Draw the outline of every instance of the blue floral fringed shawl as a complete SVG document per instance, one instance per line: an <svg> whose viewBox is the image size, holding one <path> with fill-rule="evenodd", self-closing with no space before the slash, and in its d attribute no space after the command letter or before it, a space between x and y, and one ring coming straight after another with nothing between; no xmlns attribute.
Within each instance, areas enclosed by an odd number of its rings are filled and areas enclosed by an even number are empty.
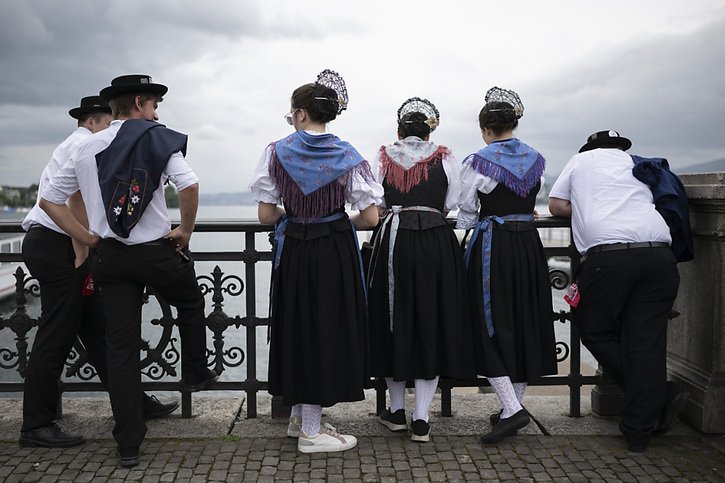
<svg viewBox="0 0 725 483"><path fill-rule="evenodd" d="M298 218L311 220L322 217L343 206L352 183L352 172L358 172L366 180L374 180L369 164L354 147L330 133L313 135L300 130L282 139L273 143L273 157L270 170L284 203Z"/></svg>
<svg viewBox="0 0 725 483"><path fill-rule="evenodd" d="M503 184L519 196L525 197L529 192L540 180L545 168L545 159L539 152L516 138L494 142L466 158L464 163L471 158L471 166L478 172Z"/></svg>

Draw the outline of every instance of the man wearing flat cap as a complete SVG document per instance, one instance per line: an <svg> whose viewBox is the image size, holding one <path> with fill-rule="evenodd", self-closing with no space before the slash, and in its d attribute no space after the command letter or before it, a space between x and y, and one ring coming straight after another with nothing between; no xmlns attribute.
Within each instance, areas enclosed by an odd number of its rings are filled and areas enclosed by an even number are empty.
<svg viewBox="0 0 725 483"><path fill-rule="evenodd" d="M24 382L23 420L19 442L22 446L67 447L84 443L81 435L65 433L55 423L59 393L57 382L77 335L85 348L90 362L103 383L107 382L105 327L105 318L97 296L90 287L90 272L88 260L88 247L74 241L39 207L40 193L68 159L78 144L93 134L107 128L112 119L110 106L99 95L81 98L80 106L70 109L69 115L77 121L77 129L54 150L50 161L42 172L38 189L38 200L21 224L27 232L23 242L23 259L32 276L38 280L40 288L42 319L37 330ZM144 394L143 405L145 418L161 417L178 408L178 402L166 404ZM74 192L67 201L74 217L87 226L85 206L80 192Z"/></svg>
<svg viewBox="0 0 725 483"><path fill-rule="evenodd" d="M652 436L669 431L687 400L687 394L681 392L675 384L667 382L666 361L667 321L677 294L679 283L677 261L670 247L672 240L669 227L655 207L652 190L633 175L634 160L626 152L633 143L611 130L594 133L564 168L549 193L549 211L556 216L571 217L575 245L584 258L576 281L569 293L573 316L583 342L606 372L624 388L626 396L620 427L631 452L644 452Z"/></svg>
<svg viewBox="0 0 725 483"><path fill-rule="evenodd" d="M81 144L72 160L61 169L42 192L40 205L55 222L81 243L98 248L94 261L94 279L101 289L107 324L109 391L115 422L113 433L122 467L139 465L139 448L146 432L142 411L141 368L141 308L145 286L150 286L171 305L177 308L177 320L181 341L182 391L198 391L210 387L219 377L206 366L206 328L204 324L204 300L199 289L188 245L194 227L198 202L198 179L185 160L187 137L158 123L157 106L168 89L145 75L126 75L117 78L99 94L110 103L114 118L108 129ZM179 226L172 231L164 197L163 186L168 179L179 191L181 221ZM74 219L65 205L65 200L79 188L86 201L90 232Z"/></svg>

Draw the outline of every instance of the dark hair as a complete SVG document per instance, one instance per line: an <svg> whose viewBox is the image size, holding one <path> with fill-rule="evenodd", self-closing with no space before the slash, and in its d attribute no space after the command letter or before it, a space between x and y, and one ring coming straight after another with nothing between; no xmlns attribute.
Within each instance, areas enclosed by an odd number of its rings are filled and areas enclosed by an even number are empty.
<svg viewBox="0 0 725 483"><path fill-rule="evenodd" d="M493 130L494 134L499 135L507 131L515 129L518 125L518 120L516 114L512 105L506 102L498 101L492 101L483 106L479 114L479 124L481 131L485 127Z"/></svg>
<svg viewBox="0 0 725 483"><path fill-rule="evenodd" d="M114 118L117 118L122 115L126 116L130 115L134 105L136 96L140 96L142 104L150 100L155 100L159 103L163 101L163 97L157 95L149 92L138 92L134 93L130 93L124 94L109 100L109 105L112 110Z"/></svg>
<svg viewBox="0 0 725 483"><path fill-rule="evenodd" d="M103 117L112 113L104 111L97 111L90 113L84 114L79 117L77 122L78 126L82 126L87 120L92 118L96 123L100 123Z"/></svg>
<svg viewBox="0 0 725 483"><path fill-rule="evenodd" d="M333 120L337 117L338 109L338 97L336 91L332 89L316 83L310 83L301 86L294 90L292 95L291 104L293 109L305 109L308 115L312 121L326 123Z"/></svg>
<svg viewBox="0 0 725 483"><path fill-rule="evenodd" d="M415 136L423 139L429 136L431 132L430 126L426 122L428 118L426 115L420 112L411 112L402 116L398 124L398 134L403 138L411 136Z"/></svg>

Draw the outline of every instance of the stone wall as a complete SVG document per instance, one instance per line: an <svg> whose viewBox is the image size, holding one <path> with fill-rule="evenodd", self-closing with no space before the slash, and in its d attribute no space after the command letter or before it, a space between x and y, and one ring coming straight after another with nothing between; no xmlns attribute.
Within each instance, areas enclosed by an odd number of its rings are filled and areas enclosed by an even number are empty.
<svg viewBox="0 0 725 483"><path fill-rule="evenodd" d="M682 314L670 322L668 334L668 369L672 378L680 381L693 394L681 418L700 431L707 433L725 433L725 217L725 172L685 175L680 176L687 190L690 206L690 218L695 244L695 260L679 264L681 279L679 292L674 309Z"/></svg>

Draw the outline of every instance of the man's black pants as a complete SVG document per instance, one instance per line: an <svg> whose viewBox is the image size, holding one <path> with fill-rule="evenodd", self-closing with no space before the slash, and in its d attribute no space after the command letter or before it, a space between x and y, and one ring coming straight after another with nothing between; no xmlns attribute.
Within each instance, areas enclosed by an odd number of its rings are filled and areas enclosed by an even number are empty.
<svg viewBox="0 0 725 483"><path fill-rule="evenodd" d="M645 444L658 424L665 403L666 385L666 343L668 318L678 291L679 277L675 257L668 247L651 248L647 247L594 253L588 256L582 266L577 280L580 296L578 307L572 312L583 342L602 366L626 391L626 399L621 428L630 444Z"/></svg>
<svg viewBox="0 0 725 483"><path fill-rule="evenodd" d="M107 380L105 330L105 318L97 296L89 297L82 296L83 285L89 273L89 261L75 269L75 256L70 237L39 225L34 225L25 236L22 247L23 257L30 274L38 280L40 287L41 311L42 317L35 336L24 382L23 415L22 432L48 425L56 419L59 394L58 380L76 337L80 338L88 353L89 361L95 368L104 385Z"/></svg>
<svg viewBox="0 0 725 483"><path fill-rule="evenodd" d="M142 417L142 398L140 353L141 349L141 312L144 288L149 284L167 303L177 308L177 320L181 342L182 378L194 378L206 371L206 328L204 322L204 299L197 284L193 261L185 261L170 244L160 241L155 244L129 245L113 240L102 240L93 261L94 279L100 288L107 320L108 372L108 387L115 423L113 434L120 449L138 449L145 435L146 427Z"/></svg>

